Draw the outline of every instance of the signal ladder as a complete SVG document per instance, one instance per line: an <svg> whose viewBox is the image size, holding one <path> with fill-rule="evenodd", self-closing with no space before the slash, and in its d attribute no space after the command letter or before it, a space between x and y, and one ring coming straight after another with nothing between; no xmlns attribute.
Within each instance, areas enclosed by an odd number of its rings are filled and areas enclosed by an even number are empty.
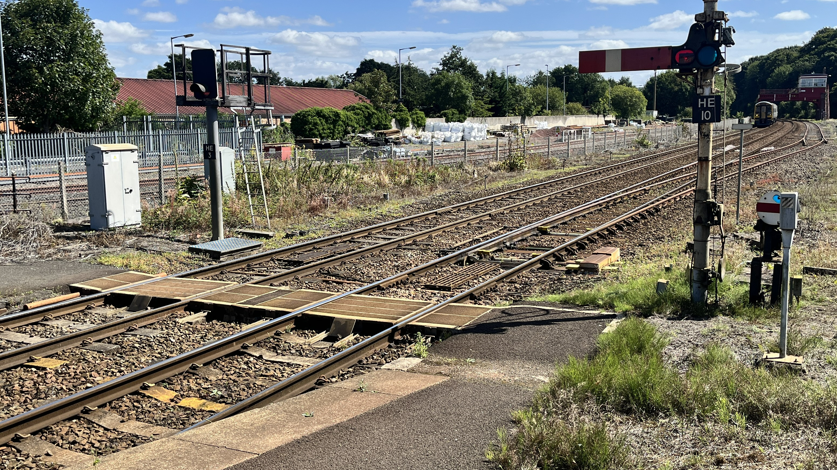
<svg viewBox="0 0 837 470"><path fill-rule="evenodd" d="M235 120L238 139L238 151L244 174L244 180L253 228L258 228L256 221L256 211L262 210L267 229L270 229L270 221L264 185L262 166L262 156L260 142L260 129L256 128L254 119L250 118L250 132L242 131L242 127L238 126L238 116ZM256 203L258 209L254 209L254 200L261 196L261 204Z"/></svg>

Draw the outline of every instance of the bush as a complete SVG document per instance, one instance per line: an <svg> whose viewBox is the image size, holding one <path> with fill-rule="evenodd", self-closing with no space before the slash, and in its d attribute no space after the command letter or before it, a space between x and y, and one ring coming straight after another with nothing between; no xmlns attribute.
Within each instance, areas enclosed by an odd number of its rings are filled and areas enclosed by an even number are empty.
<svg viewBox="0 0 837 470"><path fill-rule="evenodd" d="M294 135L301 137L328 139L342 139L351 129L356 127L354 115L334 108L319 108L315 107L302 110L296 113L291 120L291 130Z"/></svg>
<svg viewBox="0 0 837 470"><path fill-rule="evenodd" d="M424 112L420 110L413 110L410 114L410 119L414 128L418 130L424 128L426 124L426 117Z"/></svg>
<svg viewBox="0 0 837 470"><path fill-rule="evenodd" d="M397 107L393 116L399 129L403 130L410 126L410 114L406 107L402 104L399 104Z"/></svg>
<svg viewBox="0 0 837 470"><path fill-rule="evenodd" d="M463 116L460 112L454 109L446 109L439 114L445 118L445 122L464 122L467 116Z"/></svg>
<svg viewBox="0 0 837 470"><path fill-rule="evenodd" d="M353 126L356 131L373 130L386 130L391 128L391 120L389 114L385 111L375 108L372 104L363 102L350 105L343 108L343 111L349 114L353 117Z"/></svg>

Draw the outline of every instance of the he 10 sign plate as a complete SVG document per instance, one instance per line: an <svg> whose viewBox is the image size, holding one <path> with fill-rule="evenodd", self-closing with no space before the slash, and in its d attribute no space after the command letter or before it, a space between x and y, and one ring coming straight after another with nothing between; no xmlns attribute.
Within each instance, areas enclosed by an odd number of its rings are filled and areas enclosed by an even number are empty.
<svg viewBox="0 0 837 470"><path fill-rule="evenodd" d="M766 224L774 226L779 226L780 222L780 210L781 208L780 191L769 191L757 202L757 213L760 219Z"/></svg>
<svg viewBox="0 0 837 470"><path fill-rule="evenodd" d="M695 95L692 101L693 117L692 123L713 123L721 121L721 107L722 97L719 95Z"/></svg>

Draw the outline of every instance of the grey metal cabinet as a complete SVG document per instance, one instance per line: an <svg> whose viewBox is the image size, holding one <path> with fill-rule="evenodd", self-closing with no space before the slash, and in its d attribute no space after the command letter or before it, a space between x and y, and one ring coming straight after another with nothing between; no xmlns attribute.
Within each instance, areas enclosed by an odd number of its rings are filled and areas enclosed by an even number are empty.
<svg viewBox="0 0 837 470"><path fill-rule="evenodd" d="M91 229L96 230L141 224L141 202L139 178L139 160L137 147L129 144L102 144L88 146L85 151L86 156L85 160L88 188L89 212Z"/></svg>
<svg viewBox="0 0 837 470"><path fill-rule="evenodd" d="M230 194L234 193L236 184L235 179L235 153L233 149L228 147L219 147L218 158L220 158L222 192L225 194ZM210 168L213 163L213 160L208 160L204 160L205 179L208 185L210 178Z"/></svg>

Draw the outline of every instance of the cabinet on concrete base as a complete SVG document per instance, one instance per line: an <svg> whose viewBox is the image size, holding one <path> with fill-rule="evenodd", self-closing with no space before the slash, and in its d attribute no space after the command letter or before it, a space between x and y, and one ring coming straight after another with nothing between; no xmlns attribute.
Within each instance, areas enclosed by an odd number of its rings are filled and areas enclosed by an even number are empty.
<svg viewBox="0 0 837 470"><path fill-rule="evenodd" d="M88 189L89 211L91 229L97 230L141 224L141 202L139 178L139 160L137 147L129 144L100 144L87 147L85 160Z"/></svg>

